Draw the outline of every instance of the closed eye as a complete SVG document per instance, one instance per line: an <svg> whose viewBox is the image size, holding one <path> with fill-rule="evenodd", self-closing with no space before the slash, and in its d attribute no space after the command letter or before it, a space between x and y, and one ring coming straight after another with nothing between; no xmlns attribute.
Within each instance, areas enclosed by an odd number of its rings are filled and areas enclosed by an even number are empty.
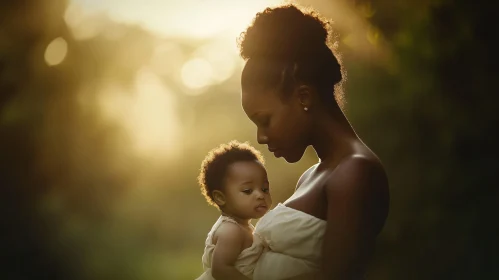
<svg viewBox="0 0 499 280"><path fill-rule="evenodd" d="M251 194L252 192L252 190L250 189L246 189L242 191L243 193L247 194Z"/></svg>
<svg viewBox="0 0 499 280"><path fill-rule="evenodd" d="M264 127L268 127L270 123L270 118L268 117L264 118L263 117L262 121L260 121L261 126Z"/></svg>
<svg viewBox="0 0 499 280"><path fill-rule="evenodd" d="M251 119L255 124L258 127L267 127L270 123L270 116L261 114L255 114Z"/></svg>

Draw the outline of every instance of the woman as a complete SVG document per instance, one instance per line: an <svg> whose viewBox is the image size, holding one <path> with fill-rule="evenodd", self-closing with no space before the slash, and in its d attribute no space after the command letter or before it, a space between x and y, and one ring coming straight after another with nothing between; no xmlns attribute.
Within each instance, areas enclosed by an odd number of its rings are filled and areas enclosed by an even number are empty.
<svg viewBox="0 0 499 280"><path fill-rule="evenodd" d="M383 167L376 155L359 139L340 108L340 88L343 77L340 64L328 45L328 25L315 13L302 11L292 4L268 9L257 14L253 22L241 36L239 43L241 56L247 61L241 76L243 110L256 125L258 142L267 146L274 155L292 163L300 160L307 146L312 145L320 160L300 177L293 195L282 204L278 205L258 222L255 233L266 241L270 249L264 253L258 262L254 275L254 280L297 279L361 279L374 249L375 239L383 227L388 211L389 199L387 178Z"/></svg>

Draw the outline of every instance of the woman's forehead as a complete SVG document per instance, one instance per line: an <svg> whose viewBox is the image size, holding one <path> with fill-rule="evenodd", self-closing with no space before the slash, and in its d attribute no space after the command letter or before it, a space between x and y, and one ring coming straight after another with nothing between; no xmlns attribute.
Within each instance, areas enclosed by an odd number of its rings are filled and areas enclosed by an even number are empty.
<svg viewBox="0 0 499 280"><path fill-rule="evenodd" d="M252 111L263 108L275 106L280 100L275 93L271 90L255 90L253 91L242 91L242 105L244 110L248 110Z"/></svg>

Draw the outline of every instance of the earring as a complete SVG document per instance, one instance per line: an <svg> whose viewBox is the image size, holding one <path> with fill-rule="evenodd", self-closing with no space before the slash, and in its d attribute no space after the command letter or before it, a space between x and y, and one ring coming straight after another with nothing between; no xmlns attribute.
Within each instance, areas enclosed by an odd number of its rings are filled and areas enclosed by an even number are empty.
<svg viewBox="0 0 499 280"><path fill-rule="evenodd" d="M304 107L304 110L307 111L308 111L308 107Z"/></svg>

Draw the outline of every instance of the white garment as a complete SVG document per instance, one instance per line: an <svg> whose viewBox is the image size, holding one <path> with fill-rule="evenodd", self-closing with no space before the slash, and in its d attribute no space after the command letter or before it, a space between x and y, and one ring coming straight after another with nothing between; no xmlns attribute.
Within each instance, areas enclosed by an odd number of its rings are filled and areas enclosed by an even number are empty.
<svg viewBox="0 0 499 280"><path fill-rule="evenodd" d="M251 279L252 279L253 272L257 261L263 251L264 245L261 239L257 235L253 235L253 242L251 246L243 250L238 257L235 263L235 268L243 274ZM213 226L211 230L208 234L205 244L205 249L202 258L204 273L199 277L195 280L215 280L212 276L212 270L211 268L213 252L215 248L215 244L213 244L213 235L223 222L238 223L230 217L224 216L220 216L220 217Z"/></svg>
<svg viewBox="0 0 499 280"><path fill-rule="evenodd" d="M323 239L325 232L327 223L323 220L298 210L291 208L279 203L274 209L270 211L257 223L254 235L259 236L263 238L268 247L263 253L257 263L253 277L254 280L277 280L311 272L318 271L320 264Z"/></svg>

